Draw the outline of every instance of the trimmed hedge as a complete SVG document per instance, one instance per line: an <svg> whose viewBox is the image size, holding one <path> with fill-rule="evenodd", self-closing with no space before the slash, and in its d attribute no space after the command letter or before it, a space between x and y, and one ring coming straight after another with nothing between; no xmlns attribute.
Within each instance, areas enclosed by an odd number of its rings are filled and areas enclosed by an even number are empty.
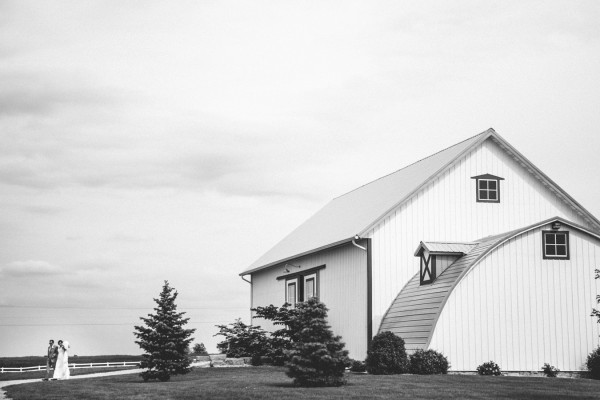
<svg viewBox="0 0 600 400"><path fill-rule="evenodd" d="M366 370L366 366L365 362L358 360L351 360L351 364L349 368L350 371L355 372L365 372Z"/></svg>
<svg viewBox="0 0 600 400"><path fill-rule="evenodd" d="M374 338L371 343L366 361L366 370L371 374L385 375L406 373L409 369L409 362L405 347L405 343L403 339L388 331L377 334Z"/></svg>
<svg viewBox="0 0 600 400"><path fill-rule="evenodd" d="M418 349L410 357L410 373L423 375L438 374L447 374L449 366L447 358L442 354L433 350L426 350Z"/></svg>
<svg viewBox="0 0 600 400"><path fill-rule="evenodd" d="M592 379L600 379L600 347L593 351L588 355L586 365Z"/></svg>
<svg viewBox="0 0 600 400"><path fill-rule="evenodd" d="M493 361L488 361L490 362L485 362L477 367L477 373L480 375L492 375L497 376L501 375L501 371L499 366Z"/></svg>

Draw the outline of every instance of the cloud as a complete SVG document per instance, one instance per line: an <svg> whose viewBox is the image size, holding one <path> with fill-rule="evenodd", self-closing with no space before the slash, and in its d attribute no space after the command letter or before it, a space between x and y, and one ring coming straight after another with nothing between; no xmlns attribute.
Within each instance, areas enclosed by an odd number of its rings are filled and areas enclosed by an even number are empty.
<svg viewBox="0 0 600 400"><path fill-rule="evenodd" d="M128 297L127 291L122 288L123 284L115 277L124 270L123 265L111 261L103 260L99 256L100 260L81 261L68 265L60 266L39 260L13 261L0 266L0 281L2 287L0 301L6 304L25 305L44 305L49 306L72 305L97 304L100 298L103 304L114 304ZM111 291L111 299L105 299L104 295ZM119 293L112 293L113 289Z"/></svg>
<svg viewBox="0 0 600 400"><path fill-rule="evenodd" d="M123 128L144 134L121 135L104 122L91 122L82 128L81 135L61 122L59 126L49 126L48 132L42 133L43 127L24 130L6 147L0 150L0 184L40 190L54 190L60 188L80 188L128 190L150 190L173 189L197 192L213 192L228 196L267 197L280 196L306 196L317 191L302 186L315 181L303 179L304 183L291 182L289 175L301 176L301 171L307 172L327 158L320 156L326 151L325 147L313 148L309 138L320 132L309 132L296 136L297 126L292 129L262 124L241 123L212 116L196 121L178 121L159 117L152 117L141 127L138 120L123 120ZM279 148L282 141L289 143L289 151L282 152ZM104 125L107 133L98 136L87 131L101 131ZM83 134L88 140L81 140Z"/></svg>
<svg viewBox="0 0 600 400"><path fill-rule="evenodd" d="M5 278L13 277L17 278L26 277L35 279L65 274L66 271L61 267L49 263L45 261L35 260L29 260L25 261L16 261L8 263L0 267L0 274Z"/></svg>
<svg viewBox="0 0 600 400"><path fill-rule="evenodd" d="M46 71L32 71L28 72L5 72L0 75L0 85L3 89L0 93L0 116L47 115L62 108L99 107L106 104L114 103L115 99L107 89L95 88L76 74L68 76L65 72L53 73Z"/></svg>
<svg viewBox="0 0 600 400"><path fill-rule="evenodd" d="M145 237L134 235L122 233L118 233L108 237L106 240L109 242L122 243L142 243L147 241L148 239ZM106 265L104 264L98 264L103 267ZM96 264L92 264L90 265L94 265Z"/></svg>
<svg viewBox="0 0 600 400"><path fill-rule="evenodd" d="M39 215L45 215L49 216L53 215L57 215L65 212L67 210L63 207L52 206L40 205L27 205L20 207L25 211L32 214Z"/></svg>

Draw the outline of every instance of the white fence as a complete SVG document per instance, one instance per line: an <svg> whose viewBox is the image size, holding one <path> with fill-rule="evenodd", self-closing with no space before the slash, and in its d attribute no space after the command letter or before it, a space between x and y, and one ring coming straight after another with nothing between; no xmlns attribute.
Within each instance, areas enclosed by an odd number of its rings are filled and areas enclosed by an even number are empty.
<svg viewBox="0 0 600 400"><path fill-rule="evenodd" d="M75 369L80 368L90 368L121 367L126 366L132 367L141 365L139 361L126 361L122 362L116 362L94 363L88 363L76 364L78 363L69 364L69 368ZM46 365L41 366L23 367L15 367L11 368L7 367L0 367L0 373L42 371L46 371Z"/></svg>

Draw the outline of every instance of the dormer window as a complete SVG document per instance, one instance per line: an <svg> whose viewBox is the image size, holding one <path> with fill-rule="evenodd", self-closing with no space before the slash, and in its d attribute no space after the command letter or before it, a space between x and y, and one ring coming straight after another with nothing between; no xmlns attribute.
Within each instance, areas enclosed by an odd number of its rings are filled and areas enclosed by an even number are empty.
<svg viewBox="0 0 600 400"><path fill-rule="evenodd" d="M435 280L436 276L436 256L431 254L427 251L423 251L420 255L420 284L422 285L431 283Z"/></svg>
<svg viewBox="0 0 600 400"><path fill-rule="evenodd" d="M489 174L485 174L472 177L471 179L476 179L476 202L496 203L500 203L500 181L505 179L500 177Z"/></svg>
<svg viewBox="0 0 600 400"><path fill-rule="evenodd" d="M440 275L458 259L469 252L476 244L472 243L456 242L421 242L413 255L420 258L420 285L432 284L436 279Z"/></svg>

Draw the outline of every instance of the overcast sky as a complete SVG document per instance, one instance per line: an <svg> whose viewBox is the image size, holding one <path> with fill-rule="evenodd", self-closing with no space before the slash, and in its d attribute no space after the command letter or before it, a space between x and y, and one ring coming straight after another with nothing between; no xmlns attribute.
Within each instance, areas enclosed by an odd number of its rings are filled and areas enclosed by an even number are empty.
<svg viewBox="0 0 600 400"><path fill-rule="evenodd" d="M70 340L74 354L140 354L132 333L134 324L152 308L165 278L179 291L178 305L189 317L197 340L215 351L215 325L249 317L249 287L237 274L334 197L492 127L590 211L600 218L600 151L600 3L596 1L407 2L289 1L14 1L0 0L0 356L43 355L49 338Z"/></svg>

